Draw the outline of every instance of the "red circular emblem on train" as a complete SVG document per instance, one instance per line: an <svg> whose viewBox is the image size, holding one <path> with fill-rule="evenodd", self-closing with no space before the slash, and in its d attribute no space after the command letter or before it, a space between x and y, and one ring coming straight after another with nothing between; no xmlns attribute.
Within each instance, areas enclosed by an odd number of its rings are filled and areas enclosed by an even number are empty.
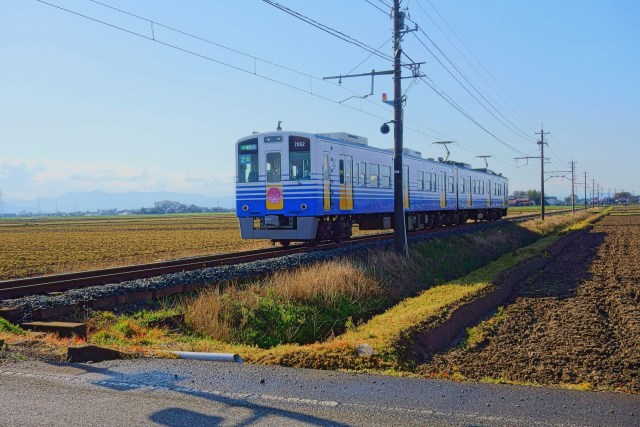
<svg viewBox="0 0 640 427"><path fill-rule="evenodd" d="M280 189L276 187L271 187L267 192L267 200L272 204L276 204L280 202L282 198L282 194Z"/></svg>

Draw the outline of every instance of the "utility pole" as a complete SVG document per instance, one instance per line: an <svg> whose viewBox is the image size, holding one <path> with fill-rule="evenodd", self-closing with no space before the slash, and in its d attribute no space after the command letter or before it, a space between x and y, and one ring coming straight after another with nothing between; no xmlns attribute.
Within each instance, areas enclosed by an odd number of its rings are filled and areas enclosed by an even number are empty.
<svg viewBox="0 0 640 427"><path fill-rule="evenodd" d="M395 248L397 252L405 254L408 258L408 248L407 241L404 208L403 185L403 109L401 80L402 80L401 57L401 37L400 32L404 27L404 12L400 12L400 0L394 0L393 7L393 16L394 24L393 29L394 51L394 216Z"/></svg>
<svg viewBox="0 0 640 427"><path fill-rule="evenodd" d="M575 213L575 183L574 178L575 168L575 164L576 162L572 160L571 163L571 174L572 190L572 194L571 198L572 202L572 213Z"/></svg>
<svg viewBox="0 0 640 427"><path fill-rule="evenodd" d="M544 144L545 146L544 138L545 134L549 134L551 132L544 132L543 128L541 128L541 132L535 134L538 134L542 137L538 143L540 145L541 155L540 153L541 165L541 219L544 220L545 218L545 202L544 183L545 179L544 178Z"/></svg>
<svg viewBox="0 0 640 427"><path fill-rule="evenodd" d="M592 178L592 204L591 202L592 208L595 208L595 179Z"/></svg>
<svg viewBox="0 0 640 427"><path fill-rule="evenodd" d="M408 250L405 220L403 185L403 104L405 100L402 94L402 67L406 66L413 72L411 77L416 78L425 76L420 71L420 66L425 62L408 64L403 65L401 61L402 52L401 45L402 34L418 30L417 24L414 30L406 27L404 21L406 13L400 10L400 0L394 0L392 9L393 27L393 41L394 65L393 70L383 71L373 71L369 73L326 77L322 79L339 79L339 83L344 78L354 77L371 76L372 80L371 94L373 94L373 78L377 75L393 75L394 85L394 97L393 101L394 111L394 119L383 124L380 130L385 134L389 132L388 123L394 123L394 227L394 244L396 251L408 257Z"/></svg>
<svg viewBox="0 0 640 427"><path fill-rule="evenodd" d="M585 211L587 208L587 173L585 170L584 175L584 199Z"/></svg>

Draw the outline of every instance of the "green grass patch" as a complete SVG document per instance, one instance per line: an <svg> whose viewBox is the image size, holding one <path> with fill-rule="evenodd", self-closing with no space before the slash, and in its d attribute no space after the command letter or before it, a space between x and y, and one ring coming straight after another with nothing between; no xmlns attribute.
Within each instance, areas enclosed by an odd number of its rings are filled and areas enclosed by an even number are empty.
<svg viewBox="0 0 640 427"><path fill-rule="evenodd" d="M8 333L12 334L21 335L26 335L27 332L18 326L13 324L9 322L5 319L4 318L0 318L0 332Z"/></svg>

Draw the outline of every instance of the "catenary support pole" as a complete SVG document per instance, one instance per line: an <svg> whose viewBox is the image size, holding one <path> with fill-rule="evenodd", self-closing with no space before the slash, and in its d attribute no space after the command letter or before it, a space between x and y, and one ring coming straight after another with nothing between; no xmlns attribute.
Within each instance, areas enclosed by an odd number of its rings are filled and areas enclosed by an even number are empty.
<svg viewBox="0 0 640 427"><path fill-rule="evenodd" d="M403 108L402 93L401 56L402 52L400 43L401 39L400 32L404 26L404 12L400 12L400 0L394 0L393 7L393 17L394 63L394 234L395 248L397 252L408 256L408 250L405 221L404 204L403 173Z"/></svg>

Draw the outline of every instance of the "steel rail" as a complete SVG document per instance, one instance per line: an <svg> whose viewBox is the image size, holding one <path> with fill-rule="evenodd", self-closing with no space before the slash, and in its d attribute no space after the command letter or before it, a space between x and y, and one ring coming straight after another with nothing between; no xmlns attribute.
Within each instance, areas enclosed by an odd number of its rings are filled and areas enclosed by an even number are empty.
<svg viewBox="0 0 640 427"><path fill-rule="evenodd" d="M115 283L153 277L164 274L180 272L218 266L239 264L254 261L270 259L290 254L333 249L346 246L376 241L388 240L393 238L393 232L385 232L359 236L337 243L331 242L314 245L293 245L287 248L277 247L237 252L185 258L156 262L69 273L4 280L0 281L0 300L39 294L63 291L91 286ZM527 214L511 218L503 217L505 221L518 222L537 217L537 214ZM455 227L445 227L422 230L410 234L412 235L430 233ZM567 211L554 211L549 214L559 214ZM472 226L473 222L465 225Z"/></svg>

